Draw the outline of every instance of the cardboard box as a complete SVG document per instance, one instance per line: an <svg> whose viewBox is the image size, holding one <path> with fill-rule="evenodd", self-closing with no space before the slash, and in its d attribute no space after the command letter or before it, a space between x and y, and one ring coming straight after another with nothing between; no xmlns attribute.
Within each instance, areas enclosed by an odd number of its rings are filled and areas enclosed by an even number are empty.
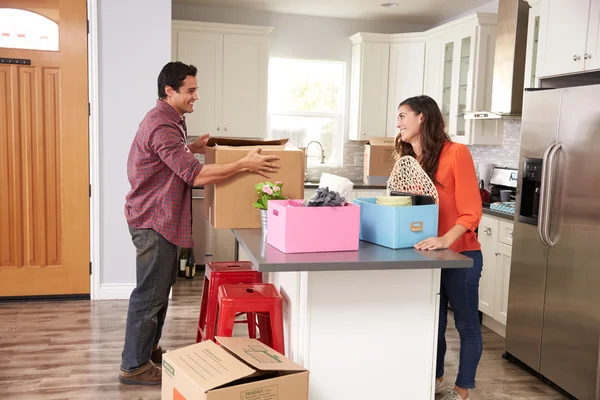
<svg viewBox="0 0 600 400"><path fill-rule="evenodd" d="M212 341L205 341L163 354L161 400L308 400L309 372L262 343L255 339L216 337L221 346Z"/></svg>
<svg viewBox="0 0 600 400"><path fill-rule="evenodd" d="M395 138L380 137L382 138L370 138L365 146L364 157L364 167L363 182L369 185L386 186L392 170L396 162L394 144Z"/></svg>
<svg viewBox="0 0 600 400"><path fill-rule="evenodd" d="M224 164L236 161L243 158L253 149L260 147L262 155L276 155L281 158L277 162L281 168L268 179L260 175L247 172L238 174L224 182L205 186L205 214L209 222L216 228L260 228L261 226L259 210L251 205L258 199L255 189L256 183L269 181L273 183L277 181L283 182L283 190L282 194L288 198L304 198L304 163L303 152L298 148L287 144L287 139L267 141L240 139L210 138L205 155L205 164Z"/></svg>

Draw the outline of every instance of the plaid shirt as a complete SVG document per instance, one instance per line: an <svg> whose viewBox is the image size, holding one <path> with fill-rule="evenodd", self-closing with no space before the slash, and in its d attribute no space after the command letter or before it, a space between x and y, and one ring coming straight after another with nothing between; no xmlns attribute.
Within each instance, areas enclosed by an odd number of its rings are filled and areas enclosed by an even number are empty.
<svg viewBox="0 0 600 400"><path fill-rule="evenodd" d="M202 164L195 158L187 146L187 130L184 118L178 114L174 108L162 100L157 100L156 106L146 114L138 129L130 150L127 166L128 179L131 185L131 190L126 197L125 214L128 224L135 228L149 228L155 230L170 242L178 246L188 248L193 247L191 217L191 187L195 178L202 168Z"/></svg>

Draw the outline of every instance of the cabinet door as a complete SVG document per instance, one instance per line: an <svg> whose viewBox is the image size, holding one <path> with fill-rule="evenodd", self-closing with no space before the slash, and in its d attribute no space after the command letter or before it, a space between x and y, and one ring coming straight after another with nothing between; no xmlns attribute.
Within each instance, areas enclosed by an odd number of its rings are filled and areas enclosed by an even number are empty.
<svg viewBox="0 0 600 400"><path fill-rule="evenodd" d="M177 31L177 50L178 60L188 64L193 64L198 70L197 77L199 98L195 103L195 108L193 113L186 115L186 121L189 136L196 136L206 133L216 136L221 135L222 98L223 44L223 34L188 31Z"/></svg>
<svg viewBox="0 0 600 400"><path fill-rule="evenodd" d="M483 266L482 275L480 280L479 293L479 310L488 315L494 318L494 304L496 271L497 255L498 225L498 220L490 217L483 216L479 225L478 232L478 239L481 245L483 258Z"/></svg>
<svg viewBox="0 0 600 400"><path fill-rule="evenodd" d="M541 15L541 29L540 36L544 42L543 52L544 56L543 62L540 66L540 76L550 76L580 72L584 70L584 56L588 32L588 16L590 9L590 0L546 0L542 2Z"/></svg>
<svg viewBox="0 0 600 400"><path fill-rule="evenodd" d="M267 101L268 53L267 37L256 36L225 34L224 39L223 64L223 136L240 137L263 138L266 137Z"/></svg>
<svg viewBox="0 0 600 400"><path fill-rule="evenodd" d="M365 140L370 137L382 137L386 135L387 128L386 123L387 107L389 59L390 45L379 43L358 43L353 46L350 122L349 140Z"/></svg>
<svg viewBox="0 0 600 400"><path fill-rule="evenodd" d="M440 108L442 108L442 72L444 63L442 57L442 41L440 37L434 37L427 40L426 45L426 49L424 79L424 94L429 96L434 99Z"/></svg>
<svg viewBox="0 0 600 400"><path fill-rule="evenodd" d="M507 321L507 311L509 288L512 247L498 242L497 249L497 257L495 279L494 313L493 318L505 325Z"/></svg>
<svg viewBox="0 0 600 400"><path fill-rule="evenodd" d="M394 137L398 134L397 123L398 107L401 102L410 97L421 95L423 94L423 82L425 63L425 43L422 41L411 43L396 43L391 45L390 52L389 75L388 101L387 118L387 137Z"/></svg>
<svg viewBox="0 0 600 400"><path fill-rule="evenodd" d="M540 24L540 4L536 3L531 5L529 12L527 40L525 65L524 84L524 88L534 88L538 87L537 70L537 65L539 44Z"/></svg>
<svg viewBox="0 0 600 400"><path fill-rule="evenodd" d="M589 18L589 25L587 43L587 50L584 55L585 63L585 70L593 70L600 69L600 0L592 0L591 2Z"/></svg>

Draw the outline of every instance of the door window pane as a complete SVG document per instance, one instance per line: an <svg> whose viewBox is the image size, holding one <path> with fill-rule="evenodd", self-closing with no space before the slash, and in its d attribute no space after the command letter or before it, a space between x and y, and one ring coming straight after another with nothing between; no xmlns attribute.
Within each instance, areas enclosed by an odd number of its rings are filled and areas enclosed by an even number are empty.
<svg viewBox="0 0 600 400"><path fill-rule="evenodd" d="M57 23L39 14L24 10L8 8L0 8L0 47L7 48L53 51L58 51L59 47L59 32Z"/></svg>

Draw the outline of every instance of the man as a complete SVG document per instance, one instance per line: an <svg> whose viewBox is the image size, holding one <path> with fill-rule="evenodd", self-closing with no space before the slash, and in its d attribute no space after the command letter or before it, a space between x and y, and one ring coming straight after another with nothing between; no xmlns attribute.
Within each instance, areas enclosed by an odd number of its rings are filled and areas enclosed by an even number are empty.
<svg viewBox="0 0 600 400"><path fill-rule="evenodd" d="M279 157L259 155L260 149L251 151L242 159L228 164L214 165L201 165L192 153L204 153L209 134L203 135L187 146L187 132L184 114L194 112L194 102L198 99L197 88L196 67L179 62L170 62L164 66L158 77L158 99L154 108L150 110L140 124L129 153L127 169L131 190L126 198L125 214L136 251L136 287L131 294L127 317L125 339L119 380L126 384L157 385L161 383L161 370L156 365L161 365L163 350L158 346L167 311L169 291L176 280L178 267L178 247L189 248L193 246L191 235L191 187L221 182L241 172L251 172L267 177L278 170L279 166L273 163Z"/></svg>

